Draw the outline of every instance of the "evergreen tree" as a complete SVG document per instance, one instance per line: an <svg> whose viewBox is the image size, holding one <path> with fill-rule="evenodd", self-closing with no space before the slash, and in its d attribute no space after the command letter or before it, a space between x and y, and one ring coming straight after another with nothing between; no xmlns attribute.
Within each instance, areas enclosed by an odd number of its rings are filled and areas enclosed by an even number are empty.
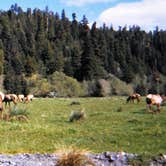
<svg viewBox="0 0 166 166"><path fill-rule="evenodd" d="M71 55L72 59L71 60L71 64L73 72L74 79L75 78L79 80L81 79L80 77L81 63L81 57L82 51L79 43L78 41L73 43L73 47L71 51Z"/></svg>
<svg viewBox="0 0 166 166"><path fill-rule="evenodd" d="M1 40L0 41L0 75L4 74L3 73L4 63L4 57L3 44Z"/></svg>
<svg viewBox="0 0 166 166"><path fill-rule="evenodd" d="M72 15L73 20L71 26L71 34L74 40L78 40L79 38L79 27L78 23L76 19L76 15L74 12Z"/></svg>

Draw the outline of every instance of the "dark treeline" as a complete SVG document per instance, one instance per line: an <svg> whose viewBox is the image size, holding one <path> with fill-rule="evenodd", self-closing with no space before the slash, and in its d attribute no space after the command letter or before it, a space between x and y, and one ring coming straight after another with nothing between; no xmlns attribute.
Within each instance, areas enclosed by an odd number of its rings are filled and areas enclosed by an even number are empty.
<svg viewBox="0 0 166 166"><path fill-rule="evenodd" d="M36 72L44 77L47 77L57 71L63 72L67 75L75 78L79 81L88 80L92 80L102 78L106 79L110 73L128 83L132 83L132 82L136 75L144 76L149 76L153 75L155 80L159 82L159 74L166 76L166 31L157 28L152 32L146 32L141 30L139 26L133 26L128 29L125 27L119 27L119 30L114 31L113 27L108 27L104 25L100 28L96 27L95 21L90 29L88 25L88 19L84 15L81 21L77 21L75 12L72 15L72 22L67 18L63 9L61 14L50 12L47 7L44 11L37 9L31 10L29 7L25 13L16 3L7 11L0 11L0 74L3 75L3 82L4 88L8 91L14 91L14 88L23 93L26 91L26 77L30 76Z"/></svg>

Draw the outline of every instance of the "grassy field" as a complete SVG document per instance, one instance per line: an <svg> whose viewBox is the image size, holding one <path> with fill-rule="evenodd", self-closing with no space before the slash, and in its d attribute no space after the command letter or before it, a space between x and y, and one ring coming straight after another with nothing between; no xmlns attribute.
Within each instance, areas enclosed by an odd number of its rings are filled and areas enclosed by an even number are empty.
<svg viewBox="0 0 166 166"><path fill-rule="evenodd" d="M29 123L16 121L12 122L4 121L0 120L0 153L51 153L64 146L67 147L72 145L82 149L87 149L93 152L97 153L105 151L124 151L130 153L135 153L146 156L152 156L157 155L160 153L166 153L166 106L162 106L162 110L160 114L153 114L146 112L146 108L145 99L142 99L140 104L134 103L125 104L126 97L112 97L108 98L96 98L58 99L34 99L30 104L18 104L17 107L22 109L26 108L29 113ZM68 121L71 111L80 109L85 108L86 117L84 120L72 122L72 123ZM70 105L72 101L78 101L81 105Z"/></svg>

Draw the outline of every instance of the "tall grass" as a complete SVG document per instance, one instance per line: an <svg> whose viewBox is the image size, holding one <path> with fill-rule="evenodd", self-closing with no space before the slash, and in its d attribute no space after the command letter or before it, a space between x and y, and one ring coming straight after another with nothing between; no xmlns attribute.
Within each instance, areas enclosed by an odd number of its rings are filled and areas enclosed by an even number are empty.
<svg viewBox="0 0 166 166"><path fill-rule="evenodd" d="M55 152L58 156L57 166L86 166L84 165L91 166L95 166L95 163L88 157L87 153L90 153L86 150L82 149L82 150L75 147L70 146L70 147L61 148Z"/></svg>
<svg viewBox="0 0 166 166"><path fill-rule="evenodd" d="M154 156L160 153L165 153L166 149L166 145L165 141L166 133L165 121L166 117L166 105L162 106L161 113L159 114L152 114L147 112L144 97L139 104L134 104L132 103L126 104L126 97L118 97L105 98L76 98L78 99L62 98L48 99L40 98L36 99L32 102L27 104L18 104L17 108L22 108L26 107L29 111L29 123L22 123L18 121L8 122L4 121L0 121L0 153L19 153L23 152L36 153L36 152L43 153L53 153L57 148L57 144L61 144L67 146L73 145L82 149L88 149L96 153L107 151L125 151L129 153L136 153L145 156ZM78 110L85 107L86 118L82 121L77 121L71 124L68 120L72 110ZM82 103L79 105L69 105L74 99Z"/></svg>

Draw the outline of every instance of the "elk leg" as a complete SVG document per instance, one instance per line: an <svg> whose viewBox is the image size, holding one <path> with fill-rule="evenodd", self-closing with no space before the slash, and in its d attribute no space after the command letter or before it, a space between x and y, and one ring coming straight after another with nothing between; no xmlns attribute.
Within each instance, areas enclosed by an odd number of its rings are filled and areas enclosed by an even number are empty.
<svg viewBox="0 0 166 166"><path fill-rule="evenodd" d="M153 112L151 106L151 104L149 104L147 105L148 109L148 112Z"/></svg>
<svg viewBox="0 0 166 166"><path fill-rule="evenodd" d="M157 112L161 113L160 112L160 104L157 104Z"/></svg>

